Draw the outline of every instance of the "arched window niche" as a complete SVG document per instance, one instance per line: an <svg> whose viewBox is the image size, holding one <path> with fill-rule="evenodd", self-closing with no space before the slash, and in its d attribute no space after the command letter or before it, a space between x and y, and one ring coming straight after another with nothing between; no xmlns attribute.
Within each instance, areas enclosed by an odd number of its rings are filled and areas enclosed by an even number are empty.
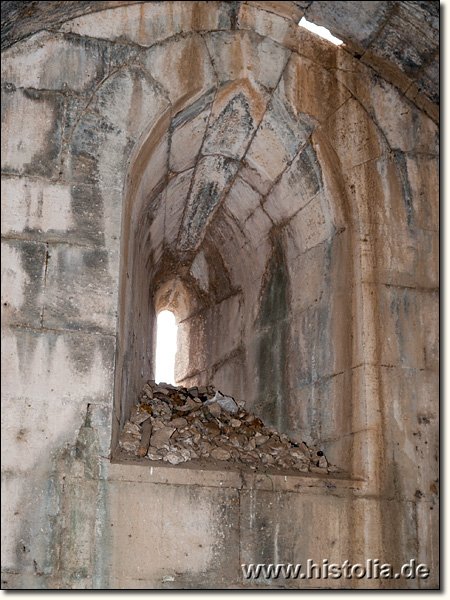
<svg viewBox="0 0 450 600"><path fill-rule="evenodd" d="M354 235L337 156L320 133L302 144L278 181L265 183L268 194L258 193L251 166L222 154L204 155L200 145L194 154L186 133L209 106L210 97L202 98L174 113L165 115L144 134L131 159L126 189L122 231L122 257L116 380L116 404L113 444L145 382L155 377L156 317L161 310L173 311L179 329L175 379L177 385L212 385L239 400L273 426L297 440L320 446L334 464L357 476L353 431L359 426L362 410L355 397L363 376L355 366L354 316L357 299L354 282Z"/></svg>

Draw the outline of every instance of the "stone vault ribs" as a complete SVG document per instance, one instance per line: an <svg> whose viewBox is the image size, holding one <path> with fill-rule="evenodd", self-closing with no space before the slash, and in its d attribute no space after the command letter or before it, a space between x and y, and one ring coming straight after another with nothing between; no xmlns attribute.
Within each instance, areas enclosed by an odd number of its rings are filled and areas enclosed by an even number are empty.
<svg viewBox="0 0 450 600"><path fill-rule="evenodd" d="M214 386L185 388L148 381L139 395L138 403L131 408L130 418L125 424L119 440L120 448L130 454L154 460L161 460L174 465L201 458L225 461L255 469L268 470L292 469L303 472L327 473L336 472L337 468L329 464L322 451L309 448L304 442L298 443L290 441L287 436L274 428L265 426L259 417L246 411L243 402L236 403L234 399L215 390Z"/></svg>

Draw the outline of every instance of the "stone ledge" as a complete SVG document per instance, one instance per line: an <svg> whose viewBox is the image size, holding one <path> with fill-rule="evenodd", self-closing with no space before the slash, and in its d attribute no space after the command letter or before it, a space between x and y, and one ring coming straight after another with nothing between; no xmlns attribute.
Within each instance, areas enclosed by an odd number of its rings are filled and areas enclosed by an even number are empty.
<svg viewBox="0 0 450 600"><path fill-rule="evenodd" d="M126 453L118 451L113 454L107 470L107 481L120 481L162 484L231 488L242 490L259 490L279 492L292 492L301 493L307 491L318 491L322 489L327 492L354 491L364 491L366 481L349 478L347 474L337 473L322 475L323 474L301 473L294 471L255 471L245 466L239 467L207 460L197 460L179 465L163 465L159 462L131 457Z"/></svg>

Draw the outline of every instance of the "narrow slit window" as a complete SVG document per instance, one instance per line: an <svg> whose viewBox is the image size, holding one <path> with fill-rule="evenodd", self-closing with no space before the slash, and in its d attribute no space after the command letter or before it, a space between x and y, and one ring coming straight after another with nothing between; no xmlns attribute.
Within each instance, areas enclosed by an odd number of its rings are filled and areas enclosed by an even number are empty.
<svg viewBox="0 0 450 600"><path fill-rule="evenodd" d="M177 327L174 314L170 311L166 310L159 313L157 317L156 359L155 372L155 382L163 382L171 384L175 384L175 358L177 347Z"/></svg>

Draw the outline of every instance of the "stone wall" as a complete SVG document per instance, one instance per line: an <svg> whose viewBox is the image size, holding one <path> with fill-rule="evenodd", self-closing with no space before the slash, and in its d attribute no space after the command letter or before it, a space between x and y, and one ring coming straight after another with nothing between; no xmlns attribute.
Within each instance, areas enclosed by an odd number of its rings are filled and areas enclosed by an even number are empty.
<svg viewBox="0 0 450 600"><path fill-rule="evenodd" d="M398 565L415 558L433 568L430 579L407 581L411 587L437 586L438 234L438 125L397 88L349 53L299 28L290 18L272 14L266 3L164 2L122 6L79 17L28 38L5 51L2 63L2 223L4 390L4 578L10 588L236 587L258 585L243 581L239 564L248 562L303 562L306 558L361 562L372 557ZM319 478L311 485L298 477L264 486L256 476L156 467L110 463L120 429L143 383L154 374L155 314L164 307L173 310L179 323L177 381L187 385L209 383L238 398L292 438L318 444L345 473L344 479ZM339 587L400 587L399 581L340 581ZM158 561L150 563L145 543L157 538ZM299 543L292 541L291 523L298 524ZM323 583L298 581L294 585L323 587ZM313 531L303 522L311 518L319 527ZM272 588L292 585L273 581ZM186 551L177 543L184 535Z"/></svg>

